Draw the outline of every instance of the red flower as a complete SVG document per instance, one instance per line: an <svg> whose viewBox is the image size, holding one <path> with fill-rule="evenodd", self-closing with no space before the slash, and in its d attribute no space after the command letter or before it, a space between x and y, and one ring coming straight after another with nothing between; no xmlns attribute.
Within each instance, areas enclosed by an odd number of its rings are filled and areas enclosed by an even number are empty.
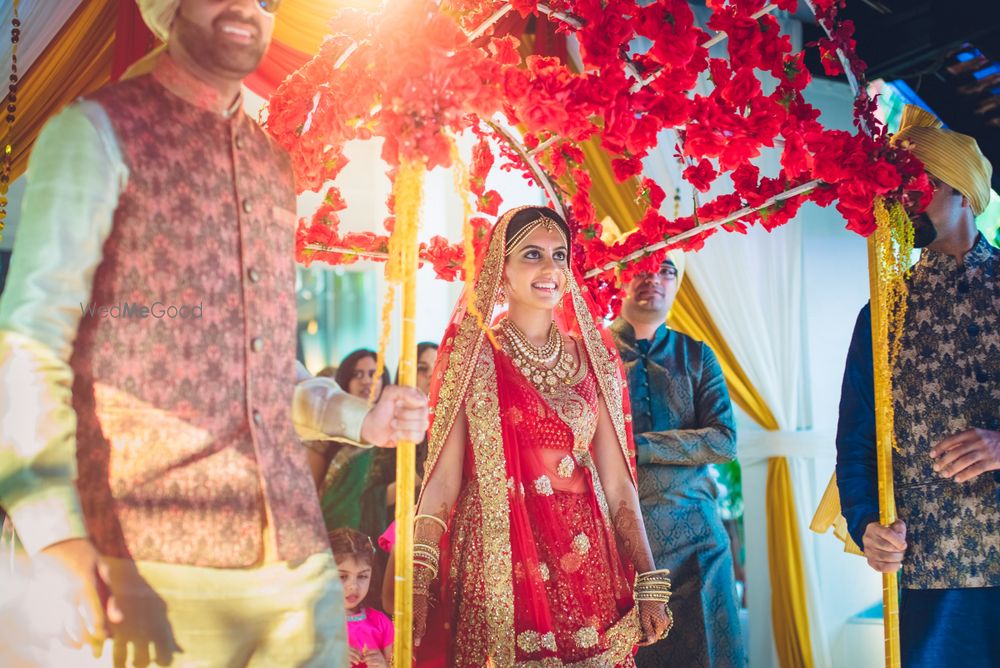
<svg viewBox="0 0 1000 668"><path fill-rule="evenodd" d="M880 193L887 193L897 190L902 184L902 179L897 169L887 162L883 160L876 163L869 173L873 184Z"/></svg>
<svg viewBox="0 0 1000 668"><path fill-rule="evenodd" d="M795 178L802 174L811 175L813 163L813 156L806 151L805 143L801 135L786 129L785 144L781 157L781 164L789 178Z"/></svg>
<svg viewBox="0 0 1000 668"><path fill-rule="evenodd" d="M496 190L491 190L478 197L477 202L477 208L480 212L490 216L497 216L500 204L502 203L502 198Z"/></svg>
<svg viewBox="0 0 1000 668"><path fill-rule="evenodd" d="M518 52L519 40L511 35L506 35L501 37L495 37L491 40L489 50L494 59L498 64L503 66L510 65L518 65L521 59Z"/></svg>
<svg viewBox="0 0 1000 668"><path fill-rule="evenodd" d="M804 50L798 53L784 57L783 66L780 73L775 73L782 78L786 84L795 90L803 90L811 81L811 75L804 62L805 54Z"/></svg>
<svg viewBox="0 0 1000 668"><path fill-rule="evenodd" d="M615 176L618 181L624 181L629 178L640 174L642 170L642 164L640 160L634 157L616 159L612 161L612 166Z"/></svg>
<svg viewBox="0 0 1000 668"><path fill-rule="evenodd" d="M432 263L438 277L443 280L452 281L463 273L464 250L459 247L451 245L446 238L438 235L433 237L430 244L421 253L421 258Z"/></svg>
<svg viewBox="0 0 1000 668"><path fill-rule="evenodd" d="M685 180L698 190L702 192L707 192L711 187L712 182L716 179L718 175L710 161L706 159L702 159L695 165L688 166L683 173Z"/></svg>
<svg viewBox="0 0 1000 668"><path fill-rule="evenodd" d="M640 184L639 191L639 196L647 201L648 207L658 211L662 203L665 199L666 195L662 188L654 181L648 178L643 178Z"/></svg>
<svg viewBox="0 0 1000 668"><path fill-rule="evenodd" d="M483 195L485 183L485 181L494 163L494 157L488 141L483 136L476 144L473 148L469 174L470 180L470 190L477 195Z"/></svg>
<svg viewBox="0 0 1000 668"><path fill-rule="evenodd" d="M722 98L736 107L744 107L761 92L761 86L752 68L746 67L737 70L729 81L722 86Z"/></svg>

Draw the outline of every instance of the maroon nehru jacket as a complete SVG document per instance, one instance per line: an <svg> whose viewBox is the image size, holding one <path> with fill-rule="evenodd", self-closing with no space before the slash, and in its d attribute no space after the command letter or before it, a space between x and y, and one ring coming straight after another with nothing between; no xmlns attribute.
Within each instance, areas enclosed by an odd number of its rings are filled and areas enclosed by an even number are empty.
<svg viewBox="0 0 1000 668"><path fill-rule="evenodd" d="M266 506L273 520L279 560L301 559L328 548L313 482L291 420L295 351L294 186L288 157L241 108L227 118L218 94L164 55L151 74L106 87L89 97L107 111L129 174L93 283L92 306L155 305L148 318L83 316L70 363L75 376L72 401L78 416L78 482L87 528L99 551L114 557L213 567L246 567L261 561Z"/></svg>

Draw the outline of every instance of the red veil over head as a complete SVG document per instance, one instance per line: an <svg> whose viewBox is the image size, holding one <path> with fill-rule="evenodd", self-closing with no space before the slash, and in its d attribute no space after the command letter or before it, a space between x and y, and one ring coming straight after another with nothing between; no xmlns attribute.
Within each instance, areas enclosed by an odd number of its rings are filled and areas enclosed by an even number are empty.
<svg viewBox="0 0 1000 668"><path fill-rule="evenodd" d="M432 421L429 436L429 451L423 479L425 488L432 478L440 453L455 422L464 412L468 425L464 476L469 483L466 505L475 506L476 522L481 528L473 541L477 544L475 586L465 585L464 590L480 590L488 612L483 613L481 634L474 641L497 666L515 666L515 645L524 649L524 619L531 620L532 638L542 639L555 626L543 592L533 594L531 589L544 587L536 574L545 567L538 556L523 503L517 503L515 488L531 481L530 473L519 469L517 449L532 439L502 411L511 407L510 383L497 381L504 376L505 355L495 355L495 340L487 325L503 312L497 303L504 271L506 230L514 215L531 207L519 207L504 214L493 229L486 252L479 260L474 278L467 283L440 346L431 388ZM567 288L553 315L559 328L582 343L595 376L599 399L605 404L634 486L636 473L629 395L619 354L587 296L582 292L579 274L567 272ZM606 527L599 534L609 564L615 564L615 574L599 576L614 583L614 593L603 598L611 603L601 605L614 623L604 624L598 641L606 657L630 655L639 630L632 606L630 564L620 564L602 491L595 495L586 516ZM449 644L447 626L431 623L424 644ZM450 554L455 545L442 544L441 592L448 588ZM535 523L544 521L553 532L579 531L562 518L534 518ZM435 615L454 615L453 601L442 600ZM588 476L600 487L592 460ZM438 657L437 661L451 665L457 659ZM519 629L515 629L515 599L518 606ZM462 537L449 536L451 542L462 542ZM461 564L457 569L470 573L470 568ZM456 518L464 509L456 508Z"/></svg>

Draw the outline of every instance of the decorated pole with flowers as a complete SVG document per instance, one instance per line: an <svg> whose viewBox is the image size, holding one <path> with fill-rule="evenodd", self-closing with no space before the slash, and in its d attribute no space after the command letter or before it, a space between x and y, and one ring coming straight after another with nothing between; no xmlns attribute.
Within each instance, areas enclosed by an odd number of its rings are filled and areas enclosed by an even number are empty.
<svg viewBox="0 0 1000 668"><path fill-rule="evenodd" d="M421 161L409 160L401 163L394 185L397 217L389 244L389 263L386 274L388 280L402 286L402 352L399 368L399 384L409 387L415 387L417 347L415 332L416 308L416 283L419 218L424 167ZM412 635L409 631L413 625L413 539L415 468L415 442L402 442L397 444L397 487L395 513L396 530L394 620L395 641L394 646L395 666L412 666Z"/></svg>

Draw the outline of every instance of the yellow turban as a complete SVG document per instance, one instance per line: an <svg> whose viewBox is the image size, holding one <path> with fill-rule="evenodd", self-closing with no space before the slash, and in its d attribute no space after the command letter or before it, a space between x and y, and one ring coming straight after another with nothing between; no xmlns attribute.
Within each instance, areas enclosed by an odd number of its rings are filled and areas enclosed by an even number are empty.
<svg viewBox="0 0 1000 668"><path fill-rule="evenodd" d="M927 172L957 190L970 201L974 214L979 216L990 202L992 167L981 151L976 141L972 137L942 128L942 122L930 113L915 105L907 105L904 109L900 129L893 137L893 144L907 142L911 150L924 164Z"/></svg>
<svg viewBox="0 0 1000 668"><path fill-rule="evenodd" d="M167 41L172 23L180 4L180 0L136 0L144 21L154 35L163 42Z"/></svg>

